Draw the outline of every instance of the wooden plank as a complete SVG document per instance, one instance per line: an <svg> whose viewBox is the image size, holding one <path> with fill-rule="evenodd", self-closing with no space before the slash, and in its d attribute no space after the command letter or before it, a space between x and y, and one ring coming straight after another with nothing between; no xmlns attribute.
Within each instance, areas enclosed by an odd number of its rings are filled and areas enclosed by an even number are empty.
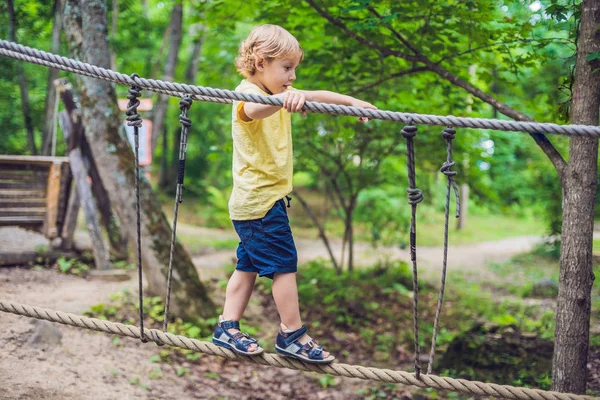
<svg viewBox="0 0 600 400"><path fill-rule="evenodd" d="M19 189L44 189L46 186L46 182L35 181L37 182L10 182L12 183L4 182L0 182L0 189L4 191L4 190Z"/></svg>
<svg viewBox="0 0 600 400"><path fill-rule="evenodd" d="M53 164L58 163L68 162L68 158L66 157L39 156L26 156L4 155L0 155L0 165L6 164L39 165L43 165L49 167Z"/></svg>
<svg viewBox="0 0 600 400"><path fill-rule="evenodd" d="M50 250L50 251L41 255L34 251L24 251L18 252L0 251L0 266L19 265L38 262L38 258L42 257L47 262L55 262L59 257L72 258L78 257L76 253L71 251L57 250Z"/></svg>
<svg viewBox="0 0 600 400"><path fill-rule="evenodd" d="M62 231L61 235L62 239L61 246L62 248L67 250L72 248L74 244L73 237L74 239L74 232L76 227L78 214L80 209L80 200L78 192L74 187L70 196Z"/></svg>
<svg viewBox="0 0 600 400"><path fill-rule="evenodd" d="M46 213L46 207L32 207L28 208L24 207L17 207L15 208L4 208L0 209L0 216L44 216Z"/></svg>
<svg viewBox="0 0 600 400"><path fill-rule="evenodd" d="M49 165L43 164L30 164L8 163L4 163L0 162L0 170L7 171L46 171L49 169Z"/></svg>
<svg viewBox="0 0 600 400"><path fill-rule="evenodd" d="M19 216L12 216L6 217L0 216L0 226L25 226L40 225L40 226L44 224L45 219L44 217L34 216L27 217Z"/></svg>
<svg viewBox="0 0 600 400"><path fill-rule="evenodd" d="M22 180L30 179L34 179L34 175L33 171L29 170L4 169L0 168L0 179L24 179Z"/></svg>
<svg viewBox="0 0 600 400"><path fill-rule="evenodd" d="M63 226L66 218L67 210L72 189L73 177L70 168L70 164L67 162L62 164L61 184L60 189L59 201L58 205L57 226L57 230L62 238Z"/></svg>
<svg viewBox="0 0 600 400"><path fill-rule="evenodd" d="M42 207L45 209L46 202L44 198L18 198L10 199L0 198L0 215L3 209L18 207L30 208L35 207Z"/></svg>
<svg viewBox="0 0 600 400"><path fill-rule="evenodd" d="M25 190L15 189L0 191L0 199L39 199L43 200L45 205L45 189L35 189L31 190L23 189Z"/></svg>
<svg viewBox="0 0 600 400"><path fill-rule="evenodd" d="M60 162L52 163L48 177L48 181L46 197L46 220L44 229L46 237L52 239L58 236L57 222L58 208L58 204L60 192L61 174L61 167Z"/></svg>
<svg viewBox="0 0 600 400"><path fill-rule="evenodd" d="M80 148L78 147L69 151L69 157L71 170L75 180L78 193L84 213L89 234L92 240L95 265L98 270L106 270L110 269L110 263L108 247L102 233L99 222L99 218L92 192L88 178L88 174L83 159Z"/></svg>

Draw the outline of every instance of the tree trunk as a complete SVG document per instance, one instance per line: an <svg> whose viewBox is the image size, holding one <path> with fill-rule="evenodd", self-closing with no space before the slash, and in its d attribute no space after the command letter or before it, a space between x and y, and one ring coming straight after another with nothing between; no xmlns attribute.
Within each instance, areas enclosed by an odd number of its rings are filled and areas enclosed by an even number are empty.
<svg viewBox="0 0 600 400"><path fill-rule="evenodd" d="M119 4L118 0L112 0L111 31L110 35L110 39L113 41L116 39L118 22ZM111 61L110 65L112 70L116 70L116 55L114 51L111 51Z"/></svg>
<svg viewBox="0 0 600 400"><path fill-rule="evenodd" d="M78 77L79 82L86 137L93 153L102 180L109 194L110 200L116 209L122 228L133 243L137 243L136 215L134 203L135 195L135 174L133 154L129 144L119 136L119 126L124 116L119 115L115 89L111 83L87 77ZM163 295L166 291L166 278L170 247L171 229L148 182L142 174L140 181L141 232L142 240L141 248L144 272L148 285L148 295ZM66 0L64 16L68 42L72 52L86 62L105 68L109 67L110 58L107 27L106 4L101 0L87 0L80 3L78 0ZM173 270L173 311L185 319L214 316L215 306L208 296L206 290L199 280L197 272L189 256L180 244L177 244L174 254Z"/></svg>
<svg viewBox="0 0 600 400"><path fill-rule="evenodd" d="M50 68L48 74L45 108L44 114L45 116L43 123L42 155L51 155L52 137L56 117L55 110L57 97L54 82L59 76L59 70ZM61 16L61 0L54 0L54 16L52 32L51 52L55 54L60 54Z"/></svg>
<svg viewBox="0 0 600 400"><path fill-rule="evenodd" d="M177 63L178 54L181 43L182 35L182 4L178 3L173 6L169 28L170 32L170 40L167 59L164 70L162 80L167 81L172 81ZM154 154L159 138L163 132L163 127L167 109L169 96L168 95L160 94L154 108L153 114L152 135L152 154Z"/></svg>
<svg viewBox="0 0 600 400"><path fill-rule="evenodd" d="M172 150L170 152L168 142L169 137L167 129L165 127L162 134L162 154L160 171L159 184L160 189L168 189L170 185L171 179L170 172L173 169L174 161L179 155L179 144L177 141L179 135L175 132L173 135L174 139L173 141L174 145ZM173 155L169 163L169 153L172 153ZM174 153L177 152L177 155Z"/></svg>
<svg viewBox="0 0 600 400"><path fill-rule="evenodd" d="M173 146L169 150L169 137L167 129L163 129L163 144L161 166L159 181L159 187L162 189L168 189L172 182L176 180L177 167L176 167L179 154L180 140L180 127L173 130L172 142ZM191 57L189 61L185 76L185 82L188 84L195 84L200 56L205 36L203 31L202 35L195 40L190 49ZM172 158L167 157L170 153ZM205 29L201 27L195 29ZM174 190L174 186L170 189Z"/></svg>
<svg viewBox="0 0 600 400"><path fill-rule="evenodd" d="M193 42L191 51L191 55L186 72L185 77L186 83L194 86L198 70L199 63L205 38L205 28L202 26L197 26L196 30L198 30L202 32L198 34L198 36Z"/></svg>
<svg viewBox="0 0 600 400"><path fill-rule="evenodd" d="M32 155L36 155L37 153L34 136L34 132L29 103L29 97L27 85L27 82L23 68L22 63L18 62L17 61L16 66L21 98L21 106L25 127L27 134L27 142L29 151ZM9 41L16 42L16 19L14 9L13 0L8 0L7 2L9 17Z"/></svg>
<svg viewBox="0 0 600 400"><path fill-rule="evenodd" d="M592 267L592 252L594 207L596 198L597 176L598 139L578 137L570 137L569 161L562 180L563 194L563 216L559 289L555 333L555 347L553 361L553 380L552 389L556 391L583 394L586 390L591 304L591 290L594 278ZM599 120L600 90L599 60L588 61L587 57L591 54L600 51L600 34L597 29L600 24L600 0L583 0L581 8L581 31L577 50L576 69L571 107L571 123L576 124L597 125Z"/></svg>

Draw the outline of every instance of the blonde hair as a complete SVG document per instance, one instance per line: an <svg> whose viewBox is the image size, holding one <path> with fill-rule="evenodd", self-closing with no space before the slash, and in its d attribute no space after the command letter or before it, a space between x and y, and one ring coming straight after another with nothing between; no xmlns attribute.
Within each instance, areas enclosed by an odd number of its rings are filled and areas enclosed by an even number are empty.
<svg viewBox="0 0 600 400"><path fill-rule="evenodd" d="M269 24L257 26L253 29L245 40L241 43L235 63L238 72L247 78L253 76L256 72L256 60L262 57L268 62L291 55L299 56L300 62L303 58L303 51L298 41L293 35L280 26Z"/></svg>

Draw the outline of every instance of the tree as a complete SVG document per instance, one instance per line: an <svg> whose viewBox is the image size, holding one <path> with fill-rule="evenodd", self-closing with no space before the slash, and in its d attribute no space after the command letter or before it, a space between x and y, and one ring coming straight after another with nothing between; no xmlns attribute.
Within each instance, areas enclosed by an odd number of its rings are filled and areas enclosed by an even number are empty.
<svg viewBox="0 0 600 400"><path fill-rule="evenodd" d="M137 243L136 220L134 204L135 199L134 188L135 176L133 155L129 144L119 136L119 126L122 119L117 108L115 87L110 83L92 78L78 77L85 133L97 165L100 176L109 194L110 200L114 206L122 228L126 233L131 243ZM102 0L81 1L77 0L69 0L65 2L64 14L65 30L70 48L74 58L105 68L109 68L110 56L108 44L106 5ZM140 184L142 252L144 272L148 283L148 292L152 295L162 295L166 290L166 278L170 247L171 229L149 184L142 176ZM199 316L207 317L214 315L215 307L198 277L197 272L184 248L178 243L174 252L173 295L173 312L187 319Z"/></svg>
<svg viewBox="0 0 600 400"><path fill-rule="evenodd" d="M55 123L55 110L57 98L54 82L59 76L59 71L51 67L48 72L47 86L45 106L43 126L42 145L42 155L51 155L52 138L52 134ZM51 45L51 52L55 54L60 54L61 15L62 11L61 0L55 0L53 8L52 40Z"/></svg>
<svg viewBox="0 0 600 400"><path fill-rule="evenodd" d="M182 29L183 7L182 3L178 3L173 6L170 23L168 28L169 34L169 42L167 59L165 63L162 80L169 81L173 80L178 59L178 55L182 37ZM152 139L152 153L154 154L159 138L164 134L164 122L168 104L169 96L163 94L159 94L153 112Z"/></svg>
<svg viewBox="0 0 600 400"><path fill-rule="evenodd" d="M553 371L553 387L557 390L578 393L585 393L587 354L589 340L590 294L593 277L591 266L592 237L597 173L597 139L570 138L569 164L543 133L533 133L532 137L553 164L561 180L563 195L563 238L561 250L561 277L559 285L560 296L557 313L555 353ZM413 32L403 32L393 26L394 15L400 15L402 6L391 6L383 13L362 1L353 8L373 16L362 25L377 26L388 33L379 38L369 37L349 28L343 17L336 17L312 0L305 0L315 11L358 43L376 50L384 57L402 59L413 64L412 72L417 72L414 66L421 66L491 106L500 113L516 120L531 121L530 117L471 84L442 66L443 61L450 62L450 57L445 57L436 62L422 50L427 44L420 45L406 38L418 36ZM579 77L575 84L572 107L574 123L598 124L598 77L590 71L597 60L590 62L589 55L598 52L597 30L599 5L597 1L587 0L582 3L582 37L578 47L577 68ZM490 5L484 1L467 6L480 12ZM427 26L430 21L425 21L425 27L420 34L431 33ZM400 49L390 43L395 40ZM350 21L352 16L346 15Z"/></svg>
<svg viewBox="0 0 600 400"><path fill-rule="evenodd" d="M16 67L21 95L21 107L24 123L27 133L27 141L30 154L35 155L37 152L35 141L35 136L30 109L29 92L27 85L27 79L21 63L18 63ZM13 2L13 0L8 0L9 24L9 40L15 42L16 42L16 33L17 25L15 12Z"/></svg>
<svg viewBox="0 0 600 400"><path fill-rule="evenodd" d="M319 30L333 40L313 44L324 53L340 55L340 67L331 61L322 65L321 72L335 81L336 73L360 86L356 90L378 90L380 95L393 93L381 85L399 77L426 73L434 78L429 83L463 90L479 101L474 107L486 103L499 113L519 121L533 121L531 117L496 97L492 88L483 89L472 83L466 72L471 65L477 64L490 71L479 80L498 81L500 73L493 77L499 67L518 73L519 68L534 66L551 57L544 51L553 43L568 42L564 32L557 32L552 28L568 26L566 22L539 28L532 21L532 12L525 2L512 2L501 11L496 2L486 0L452 3L433 1L384 1L375 3L359 0L342 2L306 0L303 5L295 5L291 13L280 13L281 4L265 5L261 10L261 16L283 24L297 34ZM585 390L585 382L590 313L589 300L591 284L591 245L596 187L597 139L570 138L568 164L558 148L541 132L529 134L553 165L561 181L563 196L563 239L561 251L561 278L559 291L563 297L559 302L557 316L557 336L553 383L555 388L580 393ZM572 121L585 120L589 124L598 125L598 115L588 110L599 108L594 102L585 105L586 100L598 95L593 84L585 87L585 79L592 76L590 65L598 62L597 48L592 39L592 28L588 28L586 44L579 44L576 70L584 77L574 91L573 106L579 107ZM592 14L597 13L598 1L585 0L581 10L591 22ZM305 4L328 23L319 28L317 21L312 21L308 30ZM566 8L553 0L547 4L548 15ZM381 71L376 81L365 85L363 79L369 70L373 76L377 68ZM345 71L358 53L361 60L352 76ZM577 17L579 11L564 13L564 20ZM542 9L538 15L543 22L549 18ZM578 320L571 326L567 326L567 318ZM400 84L393 88L397 92L404 87ZM484 53L493 49L489 56ZM429 97L426 101L437 101Z"/></svg>
<svg viewBox="0 0 600 400"><path fill-rule="evenodd" d="M559 172L562 186L563 204L562 242L561 247L559 291L557 305L555 336L555 349L553 359L553 390L574 393L585 393L586 389L591 305L591 290L594 279L592 264L593 225L597 186L598 138L571 137L569 141L569 161ZM600 0L583 0L581 7L581 17L571 109L571 122L575 124L598 125L600 104L600 33L597 29L600 25Z"/></svg>

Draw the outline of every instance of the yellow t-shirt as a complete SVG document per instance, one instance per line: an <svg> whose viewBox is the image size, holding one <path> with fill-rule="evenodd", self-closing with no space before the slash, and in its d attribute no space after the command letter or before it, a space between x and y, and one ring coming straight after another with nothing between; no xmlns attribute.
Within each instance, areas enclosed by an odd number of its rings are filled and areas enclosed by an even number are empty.
<svg viewBox="0 0 600 400"><path fill-rule="evenodd" d="M261 120L243 121L239 113L243 110L244 102L234 100L232 111L233 163L232 162L233 189L229 202L230 219L235 220L247 220L263 218L273 205L292 191L293 162L292 151L291 118L290 113L283 108L270 116ZM244 79L235 90L240 92L263 95L268 95L256 85Z"/></svg>

